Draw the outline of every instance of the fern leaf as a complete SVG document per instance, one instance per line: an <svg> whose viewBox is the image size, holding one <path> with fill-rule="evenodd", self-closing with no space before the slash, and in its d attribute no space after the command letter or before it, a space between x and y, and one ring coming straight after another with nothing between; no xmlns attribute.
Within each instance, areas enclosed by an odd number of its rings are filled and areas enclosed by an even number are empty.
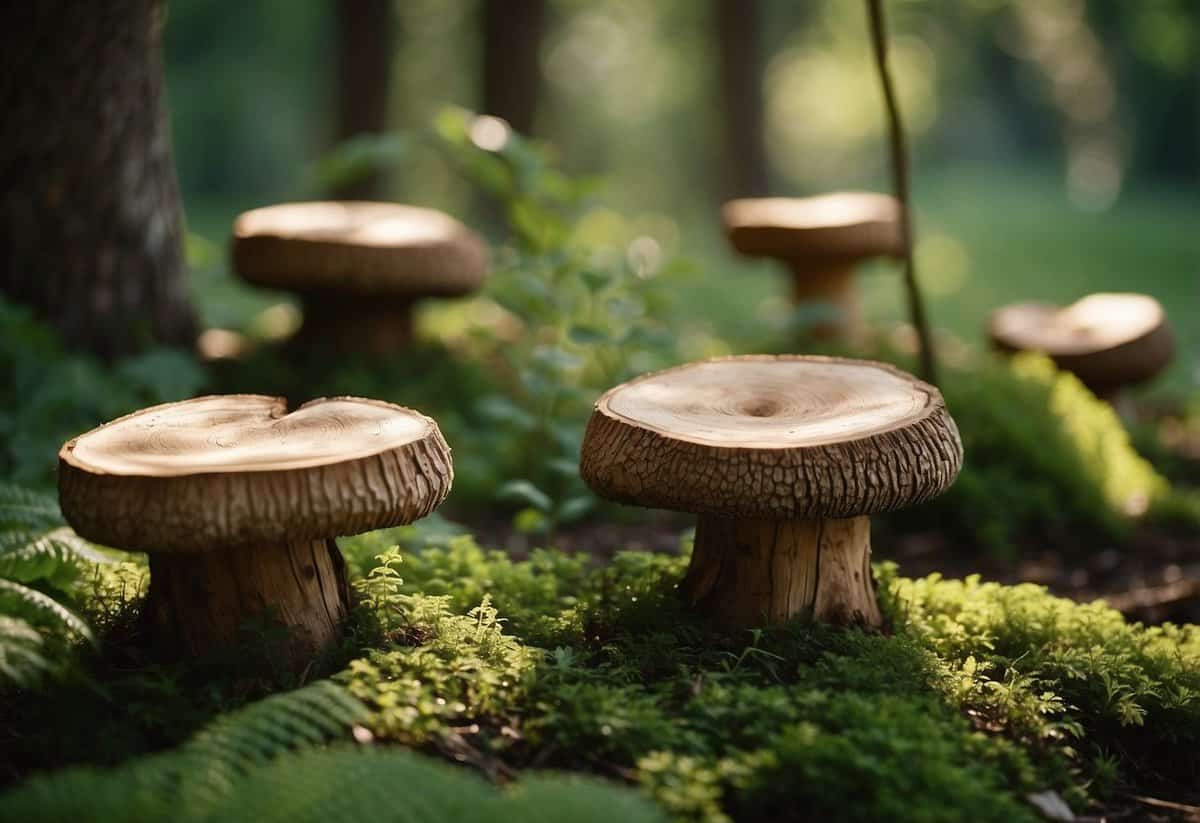
<svg viewBox="0 0 1200 823"><path fill-rule="evenodd" d="M73 580L77 576L79 568L86 564L106 564L114 561L77 536L69 527L61 526L47 531L30 531L23 528L0 532L0 575L20 582L30 582L40 579L49 579L56 582Z"/></svg>
<svg viewBox="0 0 1200 823"><path fill-rule="evenodd" d="M298 690L268 698L217 719L177 750L142 758L115 769L76 768L36 777L0 798L0 820L105 820L144 821L199 819L233 790L233 786L260 767L286 753L348 735L351 726L368 715L366 707L332 681L319 681ZM303 728L297 731L293 724L297 718L303 718Z"/></svg>
<svg viewBox="0 0 1200 823"><path fill-rule="evenodd" d="M0 615L0 685L13 685L21 687L31 687L51 668L51 663L42 655L43 637L35 628L26 622L16 618Z"/></svg>
<svg viewBox="0 0 1200 823"><path fill-rule="evenodd" d="M10 484L0 484L0 525L7 528L22 527L33 530L61 526L64 522L57 500L53 496Z"/></svg>
<svg viewBox="0 0 1200 823"><path fill-rule="evenodd" d="M287 732L289 722L301 717L319 729L345 733L350 723L366 716L366 708L333 682L322 681L292 693L275 696L220 719L175 752L152 756L113 770L73 769L32 779L0 799L0 819L53 821L116 820L138 823L162 820L245 823L303 823L336 820L385 820L400 823L452 820L492 821L527 820L543 823L661 823L665 818L645 797L597 781L550 775L522 781L514 792L502 792L470 772L400 749L364 749L344 745L326 749L309 747L314 741L306 733L297 738Z"/></svg>
<svg viewBox="0 0 1200 823"><path fill-rule="evenodd" d="M60 603L44 593L12 581L0 578L0 597L6 596L18 602L18 607L51 619L88 641L94 643L94 637L87 623Z"/></svg>

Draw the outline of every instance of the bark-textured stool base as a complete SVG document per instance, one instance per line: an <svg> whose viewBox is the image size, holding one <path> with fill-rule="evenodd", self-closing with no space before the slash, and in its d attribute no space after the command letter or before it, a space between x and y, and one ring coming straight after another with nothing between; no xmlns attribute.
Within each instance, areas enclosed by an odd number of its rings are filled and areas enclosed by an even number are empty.
<svg viewBox="0 0 1200 823"><path fill-rule="evenodd" d="M321 293L305 295L302 300L303 324L292 342L294 347L301 350L332 351L342 353L362 353L384 356L401 351L409 345L413 337L413 305L411 301L386 296L368 297Z"/></svg>
<svg viewBox="0 0 1200 823"><path fill-rule="evenodd" d="M194 553L166 553L150 555L152 581L147 605L149 620L161 645L193 656L206 656L234 648L250 639L244 630L248 624L271 617L291 631L285 655L301 667L340 640L349 602L343 559L333 539Z"/></svg>
<svg viewBox="0 0 1200 823"><path fill-rule="evenodd" d="M825 261L801 260L790 263L793 274L792 298L795 305L826 304L830 310L830 316L814 322L805 330L808 336L815 339L830 339L843 338L854 343L862 343L867 336L857 289L854 279L853 265L835 260Z"/></svg>
<svg viewBox="0 0 1200 823"><path fill-rule="evenodd" d="M691 565L681 587L684 597L720 623L733 628L779 623L799 616L834 624L880 628L883 621L877 602L870 564L870 525L868 517L818 520L747 518L726 518L710 515L699 516Z"/></svg>

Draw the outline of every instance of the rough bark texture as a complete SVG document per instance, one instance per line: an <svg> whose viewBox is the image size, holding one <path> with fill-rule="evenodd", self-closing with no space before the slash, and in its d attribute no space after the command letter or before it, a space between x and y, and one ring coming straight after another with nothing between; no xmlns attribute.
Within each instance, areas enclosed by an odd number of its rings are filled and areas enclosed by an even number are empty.
<svg viewBox="0 0 1200 823"><path fill-rule="evenodd" d="M59 453L59 499L65 518L82 536L105 545L149 553L192 552L323 539L409 523L432 512L447 495L454 477L449 449L434 421L416 412L383 402L350 397L315 400L288 414L282 398L236 395L202 398L154 407L119 419L69 441Z"/></svg>
<svg viewBox="0 0 1200 823"><path fill-rule="evenodd" d="M152 580L146 611L158 645L173 652L204 657L254 642L253 630L274 620L289 630L287 642L280 647L271 646L271 653L282 655L284 663L298 669L338 642L349 606L343 559L333 539L293 542L191 554L151 554L150 563Z"/></svg>
<svg viewBox="0 0 1200 823"><path fill-rule="evenodd" d="M163 0L111 0L85 5L65 0L4 3L0 15L0 95L5 113L0 145L0 293L31 306L54 325L69 345L108 357L136 350L151 339L191 347L197 334L196 319L189 302L182 253L182 220L163 94L161 39L166 10Z"/></svg>
<svg viewBox="0 0 1200 823"><path fill-rule="evenodd" d="M404 349L412 340L414 320L412 302L403 300L375 299L329 293L307 293L302 296L303 324L289 345L301 350L331 352L356 352L385 356Z"/></svg>
<svg viewBox="0 0 1200 823"><path fill-rule="evenodd" d="M837 625L882 626L882 616L878 607L870 564L870 526L868 517L838 520L731 519L702 514L698 521L691 565L680 589L685 599L719 623L731 628L775 624L801 616Z"/></svg>
<svg viewBox="0 0 1200 823"><path fill-rule="evenodd" d="M478 289L487 275L488 257L486 241L458 221L437 210L386 203L358 202L310 202L276 205L240 214L233 227L232 262L237 275L255 285L301 292L312 291L377 298L407 298L463 295Z"/></svg>
<svg viewBox="0 0 1200 823"><path fill-rule="evenodd" d="M540 47L546 19L546 0L483 0L483 54L482 103L483 113L503 118L519 133L532 135L540 88Z"/></svg>
<svg viewBox="0 0 1200 823"><path fill-rule="evenodd" d="M1074 374L1096 394L1112 401L1125 388L1147 381L1157 375L1171 363L1176 351L1175 337L1158 302L1144 295L1100 293L1088 296L1067 308L1041 303L1019 303L1002 307L993 312L988 321L987 334L993 346L1001 352L1044 351L1059 368Z"/></svg>
<svg viewBox="0 0 1200 823"><path fill-rule="evenodd" d="M586 431L579 468L584 479L601 496L635 505L725 516L782 519L844 518L902 508L935 497L952 483L962 464L962 448L957 429L938 390L891 366L862 360L785 355L736 357L699 362L644 376L610 390L597 402ZM656 412L681 418L669 426L652 426L613 411L622 394L643 383L641 395ZM768 373L780 366L782 373L769 386L761 371L750 372L746 364L767 364ZM810 422L831 434L816 440L802 436ZM890 392L889 406L881 407L880 391Z"/></svg>
<svg viewBox="0 0 1200 823"><path fill-rule="evenodd" d="M746 198L729 201L722 207L721 216L724 228L734 248L742 254L774 258L790 263L811 260L827 262L832 258L851 263L875 257L902 255L904 242L900 227L900 206L891 196L867 192L837 192L805 198Z"/></svg>
<svg viewBox="0 0 1200 823"><path fill-rule="evenodd" d="M759 0L714 0L714 24L718 45L723 144L724 194L726 198L764 195L768 188L768 174L765 143L763 133L764 111L760 21L762 8Z"/></svg>
<svg viewBox="0 0 1200 823"><path fill-rule="evenodd" d="M339 142L362 134L380 134L386 132L394 39L394 23L392 15L392 0L333 0L337 29L336 59L337 79L336 90L337 132L336 137ZM332 195L340 199L382 199L384 191L383 176L378 172L337 189Z"/></svg>

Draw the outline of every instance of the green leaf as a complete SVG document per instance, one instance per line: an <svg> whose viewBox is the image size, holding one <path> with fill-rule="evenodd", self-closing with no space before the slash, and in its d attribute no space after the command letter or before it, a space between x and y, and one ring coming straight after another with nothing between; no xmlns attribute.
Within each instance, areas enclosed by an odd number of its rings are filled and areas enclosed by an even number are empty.
<svg viewBox="0 0 1200 823"><path fill-rule="evenodd" d="M575 325L569 330L568 335L571 341L580 345L596 345L609 342L610 336L606 330L596 326L586 325Z"/></svg>
<svg viewBox="0 0 1200 823"><path fill-rule="evenodd" d="M608 271L600 269L586 268L579 273L580 278L585 285L592 293L596 293L608 285L612 280L612 274Z"/></svg>
<svg viewBox="0 0 1200 823"><path fill-rule="evenodd" d="M489 395L480 400L477 408L480 414L492 422L509 424L520 431L531 431L536 425L537 421L530 413L516 405L508 398L501 395Z"/></svg>
<svg viewBox="0 0 1200 823"><path fill-rule="evenodd" d="M546 532L550 525L550 519L543 512L533 508L526 508L519 511L513 518L513 528L523 534L537 534Z"/></svg>
<svg viewBox="0 0 1200 823"><path fill-rule="evenodd" d="M47 595L34 589L0 578L0 596L14 600L35 612L52 618L89 642L94 643L94 636L88 624L70 610Z"/></svg>
<svg viewBox="0 0 1200 823"><path fill-rule="evenodd" d="M589 496L585 497L575 497L567 500L559 507L556 518L561 523L567 524L575 522L583 518L594 508L596 501L594 497Z"/></svg>
<svg viewBox="0 0 1200 823"><path fill-rule="evenodd" d="M504 484L496 494L499 499L510 502L519 502L524 503L542 512L548 512L553 508L553 503L550 497L528 480L513 480Z"/></svg>

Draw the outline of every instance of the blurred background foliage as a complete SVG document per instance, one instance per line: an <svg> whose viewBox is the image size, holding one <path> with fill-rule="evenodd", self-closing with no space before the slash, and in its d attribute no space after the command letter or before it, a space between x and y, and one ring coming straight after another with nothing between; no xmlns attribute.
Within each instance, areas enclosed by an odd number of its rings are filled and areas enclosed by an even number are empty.
<svg viewBox="0 0 1200 823"><path fill-rule="evenodd" d="M974 343L988 309L1012 299L1072 300L1089 290L1140 290L1161 299L1182 336L1182 355L1160 386L1186 389L1196 385L1195 362L1200 343L1200 244L1195 233L1200 172L1200 19L1191 0L974 0L958 3L912 0L890 4L892 60L915 151L920 269L936 325ZM596 243L662 260L679 254L700 261L704 274L679 285L692 309L678 333L745 341L764 328L785 329L791 319L782 281L769 263L738 261L727 250L715 217L722 193L721 104L713 3L551 0L538 55L541 94L531 129L568 173L605 178L603 202L582 213L578 229ZM232 217L243 208L319 193L318 161L333 142L335 17L329 5L250 0L239 5L234 25L227 10L195 0L172 2L165 53L177 159L191 228L201 237L197 288L206 320L218 326L243 326L273 301L234 286L225 275L220 250ZM765 0L758 5L768 190L775 194L886 187L880 101L871 69L864 14L859 5L832 0L799 3ZM424 127L447 102L479 110L482 81L481 0L421 0L394 4L394 51L388 120L397 131ZM495 218L443 151L418 143L390 168L385 193L399 200L440 207L497 232ZM903 313L899 280L881 273L866 279L868 315L878 321L899 321Z"/></svg>

